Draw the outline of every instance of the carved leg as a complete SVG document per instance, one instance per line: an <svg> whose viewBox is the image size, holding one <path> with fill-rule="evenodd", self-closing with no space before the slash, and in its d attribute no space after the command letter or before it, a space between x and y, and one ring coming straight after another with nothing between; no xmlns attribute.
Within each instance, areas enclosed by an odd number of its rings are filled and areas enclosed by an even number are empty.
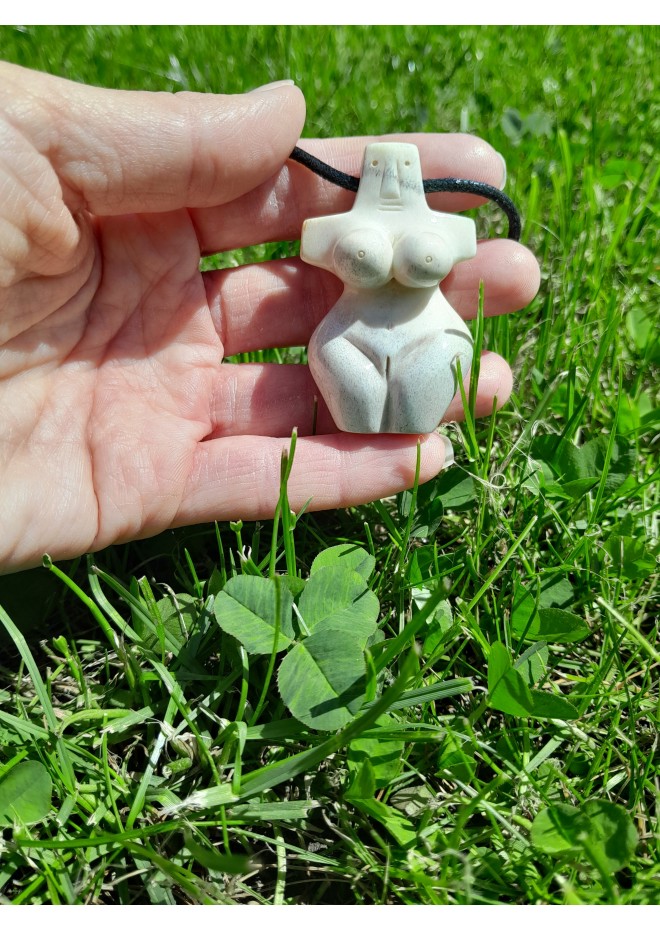
<svg viewBox="0 0 660 930"><path fill-rule="evenodd" d="M381 431L381 424L387 393L387 383L384 372L380 373L375 364L364 352L345 337L338 336L322 344L320 340L311 340L309 348L309 365L313 376L339 429L349 432L362 432L375 433Z"/></svg>
<svg viewBox="0 0 660 930"><path fill-rule="evenodd" d="M388 380L388 394L380 431L389 432L429 433L437 427L458 389L457 372L455 358L459 357L463 375L467 374L472 361L472 344L469 337L459 332L450 333L446 331L436 335L419 338L412 342L391 361ZM436 365L438 356L451 359L450 363L440 366Z"/></svg>

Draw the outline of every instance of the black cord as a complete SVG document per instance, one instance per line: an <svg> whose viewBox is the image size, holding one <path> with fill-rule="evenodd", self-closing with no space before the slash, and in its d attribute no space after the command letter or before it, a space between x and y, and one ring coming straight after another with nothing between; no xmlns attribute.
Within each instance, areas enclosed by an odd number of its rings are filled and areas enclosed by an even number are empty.
<svg viewBox="0 0 660 930"><path fill-rule="evenodd" d="M521 231L521 223L520 216L512 200L499 189L483 182L453 178L439 178L437 179L424 179L423 186L425 193L443 192L466 193L474 194L495 202L507 216L509 224L508 238L519 242ZM295 147L289 157L311 170L327 181L350 191L357 192L360 179L332 167L299 147Z"/></svg>

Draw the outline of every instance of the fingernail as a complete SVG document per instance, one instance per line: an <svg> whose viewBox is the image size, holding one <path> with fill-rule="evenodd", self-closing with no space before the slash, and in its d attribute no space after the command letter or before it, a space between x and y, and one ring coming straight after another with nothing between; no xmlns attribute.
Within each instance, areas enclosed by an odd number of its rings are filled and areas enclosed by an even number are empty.
<svg viewBox="0 0 660 930"><path fill-rule="evenodd" d="M445 448L445 454L444 458L443 469L447 468L454 464L455 458L453 446L448 437L444 434L439 434Z"/></svg>
<svg viewBox="0 0 660 930"><path fill-rule="evenodd" d="M500 158L502 163L503 173L501 182L499 186L502 191L505 186L507 178L507 166L504 157L501 153L497 152L497 153Z"/></svg>
<svg viewBox="0 0 660 930"><path fill-rule="evenodd" d="M295 86L295 82L290 79L284 79L265 84L253 89L248 93L258 93L265 92L285 86Z"/></svg>

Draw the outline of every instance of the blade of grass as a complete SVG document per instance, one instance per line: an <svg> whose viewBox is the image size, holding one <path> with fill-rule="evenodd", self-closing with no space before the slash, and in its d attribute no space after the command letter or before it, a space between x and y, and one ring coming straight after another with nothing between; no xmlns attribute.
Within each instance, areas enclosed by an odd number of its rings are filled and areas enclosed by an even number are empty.
<svg viewBox="0 0 660 930"><path fill-rule="evenodd" d="M47 689L23 634L16 626L4 609L0 605L0 621L13 641L27 669L44 714L48 728L54 736L61 767L62 778L68 790L74 794L76 781L73 766L65 743L58 734L59 724Z"/></svg>

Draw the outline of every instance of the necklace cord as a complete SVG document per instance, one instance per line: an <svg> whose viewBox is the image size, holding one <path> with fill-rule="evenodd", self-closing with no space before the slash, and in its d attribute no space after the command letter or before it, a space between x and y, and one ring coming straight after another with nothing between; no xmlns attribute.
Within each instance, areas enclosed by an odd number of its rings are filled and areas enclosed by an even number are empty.
<svg viewBox="0 0 660 930"><path fill-rule="evenodd" d="M507 216L509 225L507 238L519 242L521 233L521 220L517 208L511 199L499 189L484 182L455 178L424 179L423 186L425 193L443 192L466 193L474 194L495 202ZM357 192L360 179L332 167L299 147L295 147L289 157L331 183L350 191Z"/></svg>

